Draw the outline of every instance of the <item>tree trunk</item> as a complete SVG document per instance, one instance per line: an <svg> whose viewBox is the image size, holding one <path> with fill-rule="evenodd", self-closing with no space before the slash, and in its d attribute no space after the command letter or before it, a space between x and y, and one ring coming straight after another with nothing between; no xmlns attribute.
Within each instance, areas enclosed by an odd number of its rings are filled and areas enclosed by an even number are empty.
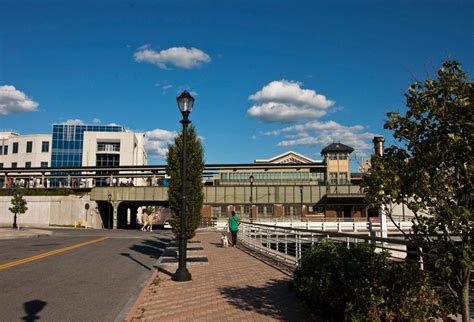
<svg viewBox="0 0 474 322"><path fill-rule="evenodd" d="M465 322L469 322L470 320L470 311L469 294L469 290L470 278L471 270L467 268L466 268L462 270L462 279L463 277L462 293L460 298L461 300L461 307L462 321Z"/></svg>
<svg viewBox="0 0 474 322"><path fill-rule="evenodd" d="M17 228L17 215L15 212L14 217L13 228Z"/></svg>

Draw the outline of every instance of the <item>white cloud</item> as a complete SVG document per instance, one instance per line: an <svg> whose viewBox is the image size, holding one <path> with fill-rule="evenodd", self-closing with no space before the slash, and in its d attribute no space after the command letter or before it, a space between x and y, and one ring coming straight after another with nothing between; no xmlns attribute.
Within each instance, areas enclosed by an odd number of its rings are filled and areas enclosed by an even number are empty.
<svg viewBox="0 0 474 322"><path fill-rule="evenodd" d="M9 85L0 86L0 115L4 115L15 114L26 112L33 112L37 111L39 104L31 99L24 93L18 90L13 86Z"/></svg>
<svg viewBox="0 0 474 322"><path fill-rule="evenodd" d="M79 119L70 119L66 120L67 121L61 123L61 124L68 125L83 125L85 124L83 120Z"/></svg>
<svg viewBox="0 0 474 322"><path fill-rule="evenodd" d="M201 50L196 48L174 47L156 52L155 50L151 49L149 45L145 45L137 49L133 56L136 62L145 62L153 64L163 69L167 69L172 66L188 69L199 66L203 63L209 63L211 60L210 56Z"/></svg>
<svg viewBox="0 0 474 322"><path fill-rule="evenodd" d="M155 130L145 132L145 146L148 154L155 157L159 159L165 159L168 149L168 144L173 143L176 136L177 136L177 132L173 131L170 131L162 129L153 129Z"/></svg>
<svg viewBox="0 0 474 322"><path fill-rule="evenodd" d="M371 149L371 141L376 134L367 131L365 127L361 125L345 126L333 121L325 122L314 121L312 122L286 127L278 130L263 132L262 135L273 136L282 136L282 140L276 145L284 147L303 145L324 147L334 142L339 142L352 147L360 154Z"/></svg>
<svg viewBox="0 0 474 322"><path fill-rule="evenodd" d="M328 99L324 96L311 89L302 89L300 83L283 79L279 81L272 81L255 94L249 96L249 99L256 103L246 112L251 116L268 123L275 122L295 122L319 118L327 114L329 108L336 103Z"/></svg>
<svg viewBox="0 0 474 322"><path fill-rule="evenodd" d="M97 118L93 118L92 122L94 123L92 124L101 124L101 120Z"/></svg>

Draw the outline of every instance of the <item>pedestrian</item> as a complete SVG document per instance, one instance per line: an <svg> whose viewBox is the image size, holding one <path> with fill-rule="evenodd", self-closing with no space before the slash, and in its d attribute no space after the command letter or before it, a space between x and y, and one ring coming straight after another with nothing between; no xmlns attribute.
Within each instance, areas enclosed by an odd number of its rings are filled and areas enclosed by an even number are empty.
<svg viewBox="0 0 474 322"><path fill-rule="evenodd" d="M237 244L237 239L238 227L240 224L239 218L236 214L234 210L233 212L232 210L231 215L228 220L229 225L229 229L231 233L232 239L232 247L235 247Z"/></svg>
<svg viewBox="0 0 474 322"><path fill-rule="evenodd" d="M148 225L149 223L148 231L152 232L154 218L154 214L149 214L148 217Z"/></svg>
<svg viewBox="0 0 474 322"><path fill-rule="evenodd" d="M148 216L146 212L146 208L143 208L142 211L142 215L141 215L143 226L141 229L143 231L145 231L147 229L148 223Z"/></svg>

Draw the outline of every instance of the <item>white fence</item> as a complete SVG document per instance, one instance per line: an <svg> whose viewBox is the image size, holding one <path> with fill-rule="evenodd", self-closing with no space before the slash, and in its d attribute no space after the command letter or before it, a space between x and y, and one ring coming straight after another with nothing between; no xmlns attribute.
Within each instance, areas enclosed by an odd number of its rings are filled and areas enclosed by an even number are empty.
<svg viewBox="0 0 474 322"><path fill-rule="evenodd" d="M366 233L347 233L335 231L290 227L281 226L250 222L242 222L239 229L239 243L251 250L265 255L285 263L289 266L296 267L305 249L316 243L321 238L327 238L339 243L345 243L349 248L351 244L364 243L369 243L375 245L377 251L387 250L392 258L399 259L405 259L409 254L415 258L421 258L418 251L409 249L409 242L401 238L385 238L370 236Z"/></svg>

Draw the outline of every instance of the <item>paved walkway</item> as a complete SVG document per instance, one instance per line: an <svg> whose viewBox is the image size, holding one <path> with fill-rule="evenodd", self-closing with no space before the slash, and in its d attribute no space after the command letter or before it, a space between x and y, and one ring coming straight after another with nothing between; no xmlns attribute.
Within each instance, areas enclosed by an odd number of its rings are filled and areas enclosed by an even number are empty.
<svg viewBox="0 0 474 322"><path fill-rule="evenodd" d="M146 288L129 316L132 321L307 321L311 320L304 312L293 293L289 292L287 283L291 278L278 270L256 259L238 248L222 248L220 244L220 233L214 232L200 232L194 239L200 241L203 248L203 253L209 260L208 264L194 265L188 265L188 269L192 275L192 282L174 282L170 280L170 275L176 271L176 266L170 265L162 265L153 280Z"/></svg>

